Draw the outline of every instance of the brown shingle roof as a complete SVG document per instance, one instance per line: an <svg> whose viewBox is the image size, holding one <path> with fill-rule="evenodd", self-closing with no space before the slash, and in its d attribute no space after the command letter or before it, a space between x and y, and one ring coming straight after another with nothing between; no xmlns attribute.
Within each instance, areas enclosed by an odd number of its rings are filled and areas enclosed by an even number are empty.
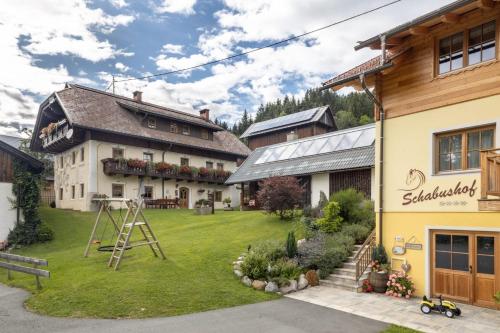
<svg viewBox="0 0 500 333"><path fill-rule="evenodd" d="M231 133L210 122L205 121L200 117L183 112L148 103L140 103L128 98L77 85L70 84L66 89L55 93L67 115L68 119L73 126L118 133L120 134L137 136L156 141L161 141L186 146L243 156L247 156L250 152L249 148L240 141ZM213 136L213 141L169 132L156 129L152 129L142 126L134 114L119 104L135 107L144 112L148 112L190 123L216 130Z"/></svg>

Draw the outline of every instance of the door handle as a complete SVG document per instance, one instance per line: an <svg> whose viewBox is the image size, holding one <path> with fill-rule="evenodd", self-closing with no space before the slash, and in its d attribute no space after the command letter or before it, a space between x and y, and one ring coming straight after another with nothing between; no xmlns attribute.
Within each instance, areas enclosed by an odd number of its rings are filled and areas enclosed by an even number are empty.
<svg viewBox="0 0 500 333"><path fill-rule="evenodd" d="M469 273L472 274L473 270L472 265L469 265Z"/></svg>

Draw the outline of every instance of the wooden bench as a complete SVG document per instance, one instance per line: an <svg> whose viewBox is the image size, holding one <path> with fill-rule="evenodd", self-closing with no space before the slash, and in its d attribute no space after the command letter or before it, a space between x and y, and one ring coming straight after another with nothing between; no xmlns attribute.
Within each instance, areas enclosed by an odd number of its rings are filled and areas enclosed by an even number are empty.
<svg viewBox="0 0 500 333"><path fill-rule="evenodd" d="M34 275L36 279L37 288L41 289L40 277L45 277L50 278L50 272L46 270L40 269L39 270L38 266L48 266L48 262L47 260L28 257L13 254L2 252L0 252L0 259L4 259L5 261L0 261L0 268L4 268L7 269L7 276L10 281L12 278L11 271L15 271L20 272L27 274ZM33 267L29 267L16 264L10 262L17 262L29 264L33 264Z"/></svg>

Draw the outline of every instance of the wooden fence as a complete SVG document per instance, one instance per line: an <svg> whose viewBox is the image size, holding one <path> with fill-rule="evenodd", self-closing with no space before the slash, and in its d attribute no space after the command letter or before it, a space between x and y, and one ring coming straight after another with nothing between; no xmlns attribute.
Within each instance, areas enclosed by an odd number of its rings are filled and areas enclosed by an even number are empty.
<svg viewBox="0 0 500 333"><path fill-rule="evenodd" d="M48 262L47 260L28 257L13 254L2 252L0 252L0 258L6 261L0 261L0 268L7 269L7 277L10 281L12 278L11 271L15 271L20 272L27 274L34 275L36 280L37 288L41 289L40 277L45 277L50 278L50 272L46 270L40 269L39 270L38 266L48 266ZM29 267L16 264L10 262L18 262L28 264L32 264L34 267Z"/></svg>

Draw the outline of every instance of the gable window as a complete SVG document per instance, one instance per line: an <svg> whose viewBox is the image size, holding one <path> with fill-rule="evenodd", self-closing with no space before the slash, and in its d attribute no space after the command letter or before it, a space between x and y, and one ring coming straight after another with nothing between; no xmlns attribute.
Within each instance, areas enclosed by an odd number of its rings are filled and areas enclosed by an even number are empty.
<svg viewBox="0 0 500 333"><path fill-rule="evenodd" d="M445 172L472 169L476 169L480 167L480 150L492 148L494 144L494 134L495 128L491 126L479 128L470 129L440 134L436 134L437 142L437 172Z"/></svg>
<svg viewBox="0 0 500 333"><path fill-rule="evenodd" d="M84 184L82 184L84 183L80 184L80 198L84 198Z"/></svg>
<svg viewBox="0 0 500 333"><path fill-rule="evenodd" d="M201 138L207 140L209 139L209 134L207 129L201 129Z"/></svg>
<svg viewBox="0 0 500 333"><path fill-rule="evenodd" d="M154 118L148 118L147 121L147 126L150 128L155 129L156 127L156 119Z"/></svg>
<svg viewBox="0 0 500 333"><path fill-rule="evenodd" d="M181 158L180 164L182 165L180 166L189 166L189 159L187 158Z"/></svg>
<svg viewBox="0 0 500 333"><path fill-rule="evenodd" d="M463 45L464 40L463 35L465 33L462 32L446 38L441 39L439 42L439 75L453 70L458 69L463 67Z"/></svg>
<svg viewBox="0 0 500 333"><path fill-rule="evenodd" d="M146 198L152 199L153 197L153 186L144 186L144 193L143 197Z"/></svg>
<svg viewBox="0 0 500 333"><path fill-rule="evenodd" d="M224 170L224 164L222 163L217 163L217 170L222 171Z"/></svg>
<svg viewBox="0 0 500 333"><path fill-rule="evenodd" d="M495 34L496 26L495 21L486 23L474 28L469 31L468 50L468 56L470 65L494 59L495 57Z"/></svg>
<svg viewBox="0 0 500 333"><path fill-rule="evenodd" d="M124 185L122 184L112 184L112 197L115 198L123 198L124 196Z"/></svg>
<svg viewBox="0 0 500 333"><path fill-rule="evenodd" d="M149 163L153 162L153 154L151 153L143 153L143 160Z"/></svg>
<svg viewBox="0 0 500 333"><path fill-rule="evenodd" d="M438 45L438 64L437 73L442 74L468 66L473 65L490 60L495 59L496 55L496 22L492 21L483 24L447 37L440 39Z"/></svg>
<svg viewBox="0 0 500 333"><path fill-rule="evenodd" d="M84 162L85 156L85 151L84 147L81 147L80 152L80 162Z"/></svg>
<svg viewBox="0 0 500 333"><path fill-rule="evenodd" d="M182 134L185 135L190 135L190 127L187 125L183 125L182 128Z"/></svg>
<svg viewBox="0 0 500 333"><path fill-rule="evenodd" d="M177 124L173 123L171 123L170 126L170 132L173 133L177 133L178 131Z"/></svg>
<svg viewBox="0 0 500 333"><path fill-rule="evenodd" d="M72 154L72 164L74 165L76 162L76 156L77 152L75 151L73 151Z"/></svg>
<svg viewBox="0 0 500 333"><path fill-rule="evenodd" d="M206 168L209 169L213 169L213 162L209 161L206 161Z"/></svg>
<svg viewBox="0 0 500 333"><path fill-rule="evenodd" d="M124 158L124 150L121 148L113 148L112 151L112 158L116 159L120 159Z"/></svg>

